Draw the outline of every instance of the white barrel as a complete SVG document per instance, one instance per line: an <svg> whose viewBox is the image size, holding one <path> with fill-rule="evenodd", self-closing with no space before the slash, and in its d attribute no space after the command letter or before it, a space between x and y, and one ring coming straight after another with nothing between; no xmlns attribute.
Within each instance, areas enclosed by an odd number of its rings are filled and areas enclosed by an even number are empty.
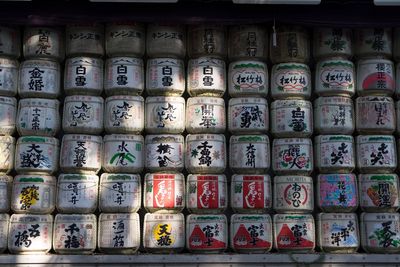
<svg viewBox="0 0 400 267"><path fill-rule="evenodd" d="M274 247L280 252L311 252L314 250L316 241L315 226L314 217L310 214L276 214L273 216L274 238Z"/></svg>
<svg viewBox="0 0 400 267"><path fill-rule="evenodd" d="M269 129L269 113L268 102L265 98L255 97L242 97L240 98L230 98L228 106L228 128L231 133L236 134L259 133L267 133Z"/></svg>
<svg viewBox="0 0 400 267"><path fill-rule="evenodd" d="M219 253L223 252L227 249L228 245L228 225L226 216L223 214L213 215L207 214L201 215L191 214L187 216L186 223L186 247L190 252L195 253Z"/></svg>
<svg viewBox="0 0 400 267"><path fill-rule="evenodd" d="M183 97L163 96L155 96L151 97L147 97L145 101L145 129L147 133L152 133L156 134L167 133L171 134L176 133L178 134L183 132L185 128L185 100Z"/></svg>
<svg viewBox="0 0 400 267"><path fill-rule="evenodd" d="M391 96L396 90L395 68L394 63L390 60L385 59L378 57L376 58L360 59L357 63L357 93L359 96L364 95L382 95Z"/></svg>
<svg viewBox="0 0 400 267"><path fill-rule="evenodd" d="M238 213L266 213L271 209L272 205L272 198L271 179L269 175L265 174L258 175L250 174L235 174L231 176L230 193L230 205L233 210Z"/></svg>
<svg viewBox="0 0 400 267"><path fill-rule="evenodd" d="M0 136L0 173L9 173L14 168L15 148L16 144L15 142L15 138L10 136Z"/></svg>
<svg viewBox="0 0 400 267"><path fill-rule="evenodd" d="M186 30L184 25L180 24L149 24L147 28L146 41L146 53L148 57L152 58L156 57L160 57L171 56L184 59L186 55Z"/></svg>
<svg viewBox="0 0 400 267"><path fill-rule="evenodd" d="M185 157L185 164L186 170L190 173L223 173L226 167L227 157L225 136L217 134L190 134L186 136L186 141L185 148L186 152Z"/></svg>
<svg viewBox="0 0 400 267"><path fill-rule="evenodd" d="M353 47L352 38L353 36L352 29L348 28L319 27L313 29L313 55L315 59L324 58L335 56L339 56L347 58L351 58L353 54Z"/></svg>
<svg viewBox="0 0 400 267"><path fill-rule="evenodd" d="M116 21L116 22L107 23L105 29L105 48L107 57L122 56L130 56L143 57L145 52L145 41L146 37L145 32L145 28L142 23L130 22L125 21L121 22Z"/></svg>
<svg viewBox="0 0 400 267"><path fill-rule="evenodd" d="M183 60L176 58L155 58L147 60L146 79L146 92L150 95L154 96L159 95L181 96L185 91L185 71L184 64Z"/></svg>
<svg viewBox="0 0 400 267"><path fill-rule="evenodd" d="M360 174L358 177L359 186L360 190L360 206L363 211L370 212L396 212L399 208L399 177L394 173L392 174Z"/></svg>
<svg viewBox="0 0 400 267"><path fill-rule="evenodd" d="M103 173L100 178L99 199L99 208L101 212L126 212L132 213L136 212L140 209L141 205L141 199L142 192L140 175L136 174L131 174L121 173L115 174L107 173Z"/></svg>
<svg viewBox="0 0 400 267"><path fill-rule="evenodd" d="M12 187L13 177L8 175L0 174L0 195L2 196L0 199L0 213L5 213L9 212L11 204L11 197Z"/></svg>
<svg viewBox="0 0 400 267"><path fill-rule="evenodd" d="M208 57L201 57L199 58L191 59L188 61L187 82L187 91L190 96L211 96L222 97L226 90L226 69L224 61L216 58Z"/></svg>
<svg viewBox="0 0 400 267"><path fill-rule="evenodd" d="M315 137L314 142L315 168L316 167L320 173L349 173L354 170L356 162L355 157L355 149L354 140L351 135L319 135Z"/></svg>
<svg viewBox="0 0 400 267"><path fill-rule="evenodd" d="M193 58L203 56L210 56L220 58L225 58L227 55L227 41L228 35L226 26L219 24L203 24L201 25L190 25L188 28L188 54L189 58Z"/></svg>
<svg viewBox="0 0 400 267"><path fill-rule="evenodd" d="M313 170L313 152L312 143L311 139L307 138L282 138L280 139L274 139L272 146L272 166L273 170L276 174L283 175L291 174L300 175L309 175Z"/></svg>
<svg viewBox="0 0 400 267"><path fill-rule="evenodd" d="M270 214L233 214L230 219L230 246L235 252L244 253L264 253L269 252L272 248L273 243L272 226L272 220Z"/></svg>
<svg viewBox="0 0 400 267"><path fill-rule="evenodd" d="M317 241L318 246L323 252L338 253L356 253L360 245L360 239L358 221L357 215L354 213L319 213L317 217L317 233L319 233Z"/></svg>
<svg viewBox="0 0 400 267"><path fill-rule="evenodd" d="M64 98L63 113L62 128L65 133L88 134L101 134L103 130L104 101L102 97L96 96L75 95L71 96L68 96Z"/></svg>
<svg viewBox="0 0 400 267"><path fill-rule="evenodd" d="M363 212L360 216L360 225L361 245L364 250L368 253L396 253L396 254L400 252L400 217L399 213L367 213Z"/></svg>
<svg viewBox="0 0 400 267"><path fill-rule="evenodd" d="M8 214L4 213L0 214L0 253L2 253L7 249L8 237L8 233L10 217Z"/></svg>
<svg viewBox="0 0 400 267"><path fill-rule="evenodd" d="M18 58L20 56L21 44L21 38L20 31L18 27L10 26L2 26L4 25L0 26L0 39L2 40L0 43L0 55L14 58Z"/></svg>
<svg viewBox="0 0 400 267"><path fill-rule="evenodd" d="M229 151L230 151L229 164L230 167L234 173L259 174L263 173L267 173L270 167L271 162L270 155L270 144L269 139L267 135L232 135L229 142L230 146Z"/></svg>
<svg viewBox="0 0 400 267"><path fill-rule="evenodd" d="M310 69L308 65L299 63L290 62L288 63L283 63L277 64L272 67L271 76L271 95L273 99L286 99L290 98L299 99L309 99L311 95L312 85L311 73Z"/></svg>
<svg viewBox="0 0 400 267"><path fill-rule="evenodd" d="M139 58L128 57L116 57L108 58L105 63L104 85L105 93L110 96L113 95L141 95L144 89L144 67L143 60Z"/></svg>
<svg viewBox="0 0 400 267"><path fill-rule="evenodd" d="M107 172L122 173L139 173L143 170L144 166L144 154L145 156L144 140L143 136L139 135L123 135L113 134L111 135L105 135L103 139L104 140L103 151L103 157L102 166L103 170Z"/></svg>
<svg viewBox="0 0 400 267"><path fill-rule="evenodd" d="M187 178L186 195L186 205L189 211L193 213L223 213L227 209L228 205L228 196L227 181L226 176L222 174L218 175L206 174L189 174Z"/></svg>
<svg viewBox="0 0 400 267"><path fill-rule="evenodd" d="M181 135L146 135L145 140L145 169L151 172L170 171L175 172L179 172L183 171L184 167L184 137Z"/></svg>
<svg viewBox="0 0 400 267"><path fill-rule="evenodd" d="M396 65L396 74L395 72L396 78L396 82L395 80L396 87L395 94L398 99L400 95L400 87L399 89L400 85L400 65L398 62Z"/></svg>
<svg viewBox="0 0 400 267"><path fill-rule="evenodd" d="M389 27L385 28L363 28L355 30L355 57L360 58L371 56L384 56L388 58L392 58L392 29Z"/></svg>
<svg viewBox="0 0 400 267"><path fill-rule="evenodd" d="M329 58L324 60L318 61L316 68L315 79L315 92L320 96L353 96L355 93L355 78L356 78L354 65L352 61L341 58Z"/></svg>
<svg viewBox="0 0 400 267"><path fill-rule="evenodd" d="M18 214L13 214L10 218L8 233L8 251L14 254L44 254L49 252L52 248L53 222L53 216L51 215Z"/></svg>
<svg viewBox="0 0 400 267"><path fill-rule="evenodd" d="M235 25L229 27L228 52L228 56L229 60L248 59L250 58L253 59L267 60L268 56L268 33L267 29L264 25L254 24L247 24L245 25Z"/></svg>
<svg viewBox="0 0 400 267"><path fill-rule="evenodd" d="M59 148L59 140L55 138L51 137L31 136L26 136L18 138L16 146L15 159L15 169L19 174L26 173L43 173L52 174L58 171L59 164L58 163L60 146Z"/></svg>
<svg viewBox="0 0 400 267"><path fill-rule="evenodd" d="M11 135L15 132L16 126L17 103L17 99L13 97L6 97L0 96L0 113L2 117L0 121L0 135Z"/></svg>
<svg viewBox="0 0 400 267"><path fill-rule="evenodd" d="M317 133L324 134L352 134L355 128L355 120L353 102L350 97L338 96L332 96L328 97L320 97L315 100L313 104L314 108L314 128Z"/></svg>
<svg viewBox="0 0 400 267"><path fill-rule="evenodd" d="M292 175L293 176L275 176L274 179L273 202L273 206L274 210L278 213L311 213L314 208L314 202L313 181L312 177Z"/></svg>
<svg viewBox="0 0 400 267"><path fill-rule="evenodd" d="M67 57L87 55L89 56L100 57L104 56L104 26L98 23L88 24L66 25L66 55Z"/></svg>
<svg viewBox="0 0 400 267"><path fill-rule="evenodd" d="M363 96L356 98L355 102L356 116L356 128L357 132L364 134L391 134L395 131L396 127L396 117L394 101L391 97L379 96Z"/></svg>
<svg viewBox="0 0 400 267"><path fill-rule="evenodd" d="M268 94L269 83L269 79L268 68L266 64L260 61L250 60L242 60L229 63L228 78L228 90L230 97L253 96L257 96L266 97Z"/></svg>
<svg viewBox="0 0 400 267"><path fill-rule="evenodd" d="M74 174L60 174L57 180L57 193L56 204L57 210L61 213L92 213L96 211L98 204L98 191L99 177L96 175Z"/></svg>
<svg viewBox="0 0 400 267"><path fill-rule="evenodd" d="M186 131L189 133L224 133L226 128L226 121L225 102L223 98L213 97L190 97L187 99L186 116Z"/></svg>
<svg viewBox="0 0 400 267"><path fill-rule="evenodd" d="M185 219L183 213L173 214L162 214L146 213L144 218L143 235L143 246L146 251L154 253L171 253L178 252L183 250L185 245Z"/></svg>
<svg viewBox="0 0 400 267"><path fill-rule="evenodd" d="M55 61L40 59L33 59L24 61L20 64L19 83L18 92L19 96L23 98L31 97L50 98L56 98L60 95L61 89L61 68L59 63Z"/></svg>
<svg viewBox="0 0 400 267"><path fill-rule="evenodd" d="M310 137L313 132L313 114L312 103L307 100L292 100L277 100L271 103L271 132L274 136L279 137Z"/></svg>
<svg viewBox="0 0 400 267"><path fill-rule="evenodd" d="M59 114L60 102L55 99L33 98L27 98L19 100L18 113L16 122L17 124L17 130L20 135L28 135L51 136L55 136L60 129L60 112Z"/></svg>
<svg viewBox="0 0 400 267"><path fill-rule="evenodd" d="M358 207L358 199L357 180L355 175L351 173L345 174L319 174L316 179L317 179L316 191L317 193L317 204L320 209L324 212L354 212Z"/></svg>
<svg viewBox="0 0 400 267"><path fill-rule="evenodd" d="M270 33L270 57L273 64L281 63L286 62L291 62L306 63L309 61L310 53L309 34L307 29L301 26L291 25L283 25L276 28L276 32L274 31Z"/></svg>
<svg viewBox="0 0 400 267"><path fill-rule="evenodd" d="M185 206L185 179L183 174L179 173L146 173L144 181L144 185L145 191L143 195L143 205L146 210L152 213L177 213L181 212Z"/></svg>
<svg viewBox="0 0 400 267"><path fill-rule="evenodd" d="M101 252L115 254L133 254L139 249L140 245L140 219L139 214L135 213L102 213L99 215L98 230L98 248Z"/></svg>
<svg viewBox="0 0 400 267"><path fill-rule="evenodd" d="M55 207L56 185L56 179L54 176L30 174L23 175L18 175L14 177L13 183L11 201L11 208L13 212L18 213L41 214L50 214L54 211Z"/></svg>
<svg viewBox="0 0 400 267"><path fill-rule="evenodd" d="M25 59L30 58L48 58L53 59L58 61L62 61L65 55L64 44L64 33L61 29L54 27L27 27L24 29L23 44L23 55Z"/></svg>
<svg viewBox="0 0 400 267"><path fill-rule="evenodd" d="M72 58L68 58L65 63L64 78L64 90L67 95L79 94L90 95L101 95L103 88L103 61L104 60L90 57L74 57Z"/></svg>
<svg viewBox="0 0 400 267"><path fill-rule="evenodd" d="M11 59L4 57L0 57L0 94L6 96L15 96L17 93L18 86L19 70L19 64L17 60ZM1 28L0 26L0 40L1 38ZM0 56L1 54L1 42L0 44Z"/></svg>
<svg viewBox="0 0 400 267"><path fill-rule="evenodd" d="M392 173L397 167L397 153L395 140L392 135L360 135L356 137L357 169L362 173Z"/></svg>
<svg viewBox="0 0 400 267"><path fill-rule="evenodd" d="M101 169L102 155L103 150L102 149L103 142L101 136L85 135L81 135L65 134L62 140L60 156L60 168L62 172L69 173L97 173Z"/></svg>
<svg viewBox="0 0 400 267"><path fill-rule="evenodd" d="M144 102L144 98L140 96L119 95L105 98L104 119L104 127L106 132L110 134L112 133L117 134L138 134L143 131L145 122L144 113L145 107Z"/></svg>
<svg viewBox="0 0 400 267"><path fill-rule="evenodd" d="M53 248L56 253L61 254L91 254L95 251L97 242L97 220L96 215L92 214L57 214L54 221L53 242Z"/></svg>

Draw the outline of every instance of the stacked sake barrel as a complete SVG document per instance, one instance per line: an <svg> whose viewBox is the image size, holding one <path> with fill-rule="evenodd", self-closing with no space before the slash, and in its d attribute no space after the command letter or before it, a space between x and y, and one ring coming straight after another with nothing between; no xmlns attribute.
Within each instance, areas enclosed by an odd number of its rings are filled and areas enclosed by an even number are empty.
<svg viewBox="0 0 400 267"><path fill-rule="evenodd" d="M399 207L399 185L398 177L395 173L397 166L397 158L396 143L393 134L396 128L396 114L392 97L396 90L394 77L395 71L392 60L392 28L366 28L355 30L357 66L357 92L358 96L355 101L356 117L356 130L359 135L356 137L358 177L361 213L360 220L361 245L366 252L398 253L400 249L400 217L397 211Z"/></svg>
<svg viewBox="0 0 400 267"><path fill-rule="evenodd" d="M315 184L316 198L316 204L322 212L317 215L317 242L320 249L325 252L342 253L356 252L360 244L358 217L355 212L358 207L357 177L353 172L356 166L356 152L354 140L352 135L355 127L355 118L352 98L355 93L355 67L350 59L353 55L352 30L344 28L314 28L314 58L316 62L315 81L315 92L318 97L314 102L314 127L316 134L314 141L315 168L318 173Z"/></svg>
<svg viewBox="0 0 400 267"><path fill-rule="evenodd" d="M12 135L15 133L16 125L15 123L17 110L17 99L14 97L17 95L19 63L18 59L20 55L21 42L19 29L12 27L1 26L0 29L0 59L0 112L1 116L0 125L0 195L2 196L0 199L0 252L4 252L8 246L7 242L8 232L8 228L10 217L8 213L10 209L11 192L13 177L9 175L14 167L15 139Z"/></svg>
<svg viewBox="0 0 400 267"><path fill-rule="evenodd" d="M24 61L20 64L18 93L20 97L16 122L19 137L17 142L15 156L15 169L18 175L14 179L12 189L11 208L14 213L10 220L8 248L11 253L46 253L52 249L53 218L51 214L55 208L56 186L56 176L59 166L59 140L55 137L60 129L60 104L57 99L61 94L61 68L60 64L64 59L64 33L61 29L44 27L25 27L23 37L23 53Z"/></svg>
<svg viewBox="0 0 400 267"><path fill-rule="evenodd" d="M103 119L104 99L100 96L103 91L103 71L104 41L104 26L96 24L86 25L66 25L66 57L64 75L64 90L65 96L64 100L62 126L63 133L60 156L60 167L61 173L58 178L57 185L57 193L56 206L59 213L55 216L53 240L53 248L56 253L67 254L90 254L96 249L97 231L97 220L94 214L98 206L98 192L99 178L97 174L101 169L103 149L103 140L101 136L103 129Z"/></svg>
<svg viewBox="0 0 400 267"><path fill-rule="evenodd" d="M143 246L146 251L157 253L169 253L183 251L185 244L185 220L182 212L185 206L185 179L182 173L184 169L184 140L183 133L185 129L185 100L182 96L185 91L185 77L184 60L186 53L186 30L184 26L171 24L151 24L147 26L146 49L147 54L146 79L146 91L147 95L145 105L145 131L146 131L144 160L146 172L144 179L143 201L144 207L149 213L144 215L143 236Z"/></svg>
<svg viewBox="0 0 400 267"><path fill-rule="evenodd" d="M230 205L234 212L230 220L230 246L234 251L242 253L256 252L263 253L270 251L273 245L272 222L271 217L268 213L272 207L272 200L271 179L269 175L270 163L270 144L268 135L269 125L269 112L267 99L269 82L268 68L266 64L268 57L268 33L264 25L241 25L239 26L231 26L229 32L229 47L228 54L230 62L227 81L230 97L228 108L228 127L230 134L229 165L232 172L230 187Z"/></svg>
<svg viewBox="0 0 400 267"><path fill-rule="evenodd" d="M226 119L224 95L226 90L226 67L225 62L227 54L227 27L219 25L204 24L200 25L188 25L188 50L187 91L190 96L187 101L187 108L186 129L188 133L186 140L185 166L188 173L186 191L186 198L187 208L191 214L187 215L186 226L186 246L189 251L195 253L216 253L225 251L228 246L228 222L224 212L228 206L228 185L225 173L227 161L226 138L224 134L226 129Z"/></svg>
<svg viewBox="0 0 400 267"><path fill-rule="evenodd" d="M271 95L274 100L271 105L271 133L275 138L272 144L272 169L275 175L273 181L274 185L273 192L273 209L278 213L273 216L274 228L275 248L279 251L288 251L292 252L299 251L305 252L314 250L315 244L315 230L314 219L311 213L314 208L313 180L311 176L314 167L312 142L310 138L313 132L313 125L312 106L309 100L311 96L311 74L308 66L309 58L309 34L305 28L290 25L277 27L271 34L270 43L270 57L273 64L271 75Z"/></svg>
<svg viewBox="0 0 400 267"><path fill-rule="evenodd" d="M145 30L144 25L133 23L111 23L106 25L105 36L105 45L107 58L105 65L104 87L107 97L105 101L104 124L105 130L102 167L104 172L100 177L99 200L99 207L100 211L98 229L98 249L105 253L134 253L140 248L140 218L137 212L141 206L141 198L142 190L140 174L144 167L144 139L141 134L144 128L144 100L141 95L144 90L144 66L142 58L145 50Z"/></svg>

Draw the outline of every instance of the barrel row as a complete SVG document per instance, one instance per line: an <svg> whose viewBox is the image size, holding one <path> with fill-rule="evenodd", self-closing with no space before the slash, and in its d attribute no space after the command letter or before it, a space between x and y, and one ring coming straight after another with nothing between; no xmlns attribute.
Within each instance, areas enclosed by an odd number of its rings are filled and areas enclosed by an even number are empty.
<svg viewBox="0 0 400 267"><path fill-rule="evenodd" d="M137 213L122 214L118 213L100 213L98 220L94 214L81 215L77 214L57 214L53 222L53 215L15 215L0 214L0 249L3 253L7 248L12 253L45 253L53 249L56 253L65 254L91 254L98 248L100 252L109 253L122 253L129 254L134 253L139 249L141 242L140 238L142 233L144 250L157 253L167 253L180 252L186 248L189 252L202 253L219 253L227 251L228 247L237 252L247 253L252 252L267 253L273 248L279 252L312 252L316 246L323 252L356 252L360 246L367 252L399 253L400 249L398 243L400 239L400 215L391 213L361 213L359 221L355 213L321 213L317 215L316 224L312 215L292 215L278 214L274 215L272 220L270 215L235 214L230 217L230 230L226 215L188 215L186 219L182 213L174 214L146 214L141 232L139 217Z"/></svg>
<svg viewBox="0 0 400 267"><path fill-rule="evenodd" d="M75 25L67 25L64 32L64 27L26 27L23 32L23 57L28 58L44 57L62 61L64 56L89 55L98 57L128 55L143 57L146 51L148 57L170 56L184 59L187 53L190 58L206 55L233 60L240 58L258 58L264 60L268 59L268 49L272 63L293 62L307 63L311 54L310 49L311 30L297 25L277 25L269 34L268 25L236 25L228 27L214 24L190 25L186 29L186 25L162 24L152 24L128 23L110 23L105 26L99 23ZM359 58L370 56L383 56L389 58L393 56L395 60L399 62L399 28L365 28L357 29L330 27L317 27L313 30L313 57L318 58L336 56L351 57L354 51L355 56ZM11 26L2 26L1 35L3 41L1 53L7 56L16 58L20 56L21 43L19 29Z"/></svg>

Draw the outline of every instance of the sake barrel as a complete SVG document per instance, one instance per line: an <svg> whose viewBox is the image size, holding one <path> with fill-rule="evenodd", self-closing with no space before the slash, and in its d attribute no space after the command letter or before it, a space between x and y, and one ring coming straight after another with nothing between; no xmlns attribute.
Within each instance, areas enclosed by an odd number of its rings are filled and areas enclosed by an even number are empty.
<svg viewBox="0 0 400 267"><path fill-rule="evenodd" d="M141 95L144 89L144 67L143 60L139 58L130 57L124 56L125 57L116 57L108 58L105 63L104 86L105 92L108 96L117 95Z"/></svg>
<svg viewBox="0 0 400 267"><path fill-rule="evenodd" d="M2 174L0 176L0 194L4 197L0 198L0 213L5 213L9 212L11 204L11 196L12 188L13 178L14 177Z"/></svg>
<svg viewBox="0 0 400 267"><path fill-rule="evenodd" d="M4 213L0 214L0 253L3 253L7 248L8 235L8 231L9 225L10 217L7 213Z"/></svg>
<svg viewBox="0 0 400 267"><path fill-rule="evenodd" d="M55 216L53 238L53 248L56 253L61 254L90 254L95 251L97 242L97 219L95 214L62 214L60 213Z"/></svg>
<svg viewBox="0 0 400 267"><path fill-rule="evenodd" d="M66 56L69 57L80 55L85 55L97 57L102 57L104 54L104 26L98 23L83 23L79 24L71 24L66 26Z"/></svg>
<svg viewBox="0 0 400 267"><path fill-rule="evenodd" d="M2 114L2 118L0 121L0 135L12 135L15 131L16 125L17 103L17 99L13 97L6 97L0 96L0 114Z"/></svg>
<svg viewBox="0 0 400 267"><path fill-rule="evenodd" d="M113 134L111 135L105 135L103 139L104 140L103 151L103 155L102 168L107 172L112 172L116 173L120 172L135 173L139 173L143 170L144 166L144 154L145 156L144 140L143 136L139 135L125 135Z"/></svg>
<svg viewBox="0 0 400 267"><path fill-rule="evenodd" d="M72 134L65 134L62 140L60 158L60 168L62 172L67 173L97 173L101 169L102 155L103 150L102 149L103 142L101 136L86 135Z"/></svg>
<svg viewBox="0 0 400 267"><path fill-rule="evenodd" d="M153 253L174 253L179 252L183 250L185 245L185 221L183 213L171 214L146 213L144 218L143 235L143 246L146 251Z"/></svg>
<svg viewBox="0 0 400 267"><path fill-rule="evenodd" d="M131 174L121 173L115 174L107 173L103 173L100 178L99 199L99 207L100 211L112 213L113 212L125 213L126 212L133 213L138 211L141 207L142 193L141 180L140 175L136 174Z"/></svg>
<svg viewBox="0 0 400 267"><path fill-rule="evenodd" d="M355 30L355 57L360 58L370 56L378 56L376 55L384 56L388 58L392 57L392 29L388 27L384 28L385 27L377 27L375 28L361 28Z"/></svg>
<svg viewBox="0 0 400 267"><path fill-rule="evenodd" d="M359 200L357 179L355 175L351 173L347 173L345 174L319 174L316 179L317 179L317 184L316 188L317 196L318 200L316 201L319 208L324 212L354 212L358 207Z"/></svg>
<svg viewBox="0 0 400 267"><path fill-rule="evenodd" d="M12 26L11 26L4 25L0 26L0 39L2 40L0 44L0 55L14 58L18 58L20 56L21 44L21 36L20 31L18 27Z"/></svg>
<svg viewBox="0 0 400 267"><path fill-rule="evenodd" d="M0 94L4 96L15 96L17 93L18 86L19 68L19 64L17 60L11 59L4 57L0 57ZM0 45L0 56L1 54L1 43ZM1 35L1 29L0 27L0 37Z"/></svg>
<svg viewBox="0 0 400 267"><path fill-rule="evenodd" d="M102 213L99 215L98 230L98 247L101 252L113 254L130 254L134 253L139 249L140 245L140 221L139 214L135 213Z"/></svg>
<svg viewBox="0 0 400 267"><path fill-rule="evenodd" d="M348 28L330 27L318 27L313 29L313 54L314 58L323 58L335 56L341 56L346 58L350 58L353 54L353 45L352 38L353 36L352 29Z"/></svg>
<svg viewBox="0 0 400 267"><path fill-rule="evenodd" d="M184 58L186 55L186 29L184 25L176 24L170 24L166 23L158 24L153 23L148 25L147 29L146 40L146 53L149 58L158 57L171 56L179 58Z"/></svg>
<svg viewBox="0 0 400 267"><path fill-rule="evenodd" d="M271 179L269 175L265 174L258 175L250 174L235 174L231 176L230 193L230 205L233 210L238 213L265 213L269 211L272 207L272 198Z"/></svg>
<svg viewBox="0 0 400 267"><path fill-rule="evenodd" d="M54 211L55 207L56 187L56 177L47 175L28 174L23 175L19 175L15 176L13 182L11 198L11 208L13 212L18 213L41 214L50 214Z"/></svg>
<svg viewBox="0 0 400 267"><path fill-rule="evenodd" d="M131 21L114 21L106 24L105 31L105 47L106 53L108 57L121 56L130 56L143 57L145 52L145 43L146 37L144 24Z"/></svg>
<svg viewBox="0 0 400 267"><path fill-rule="evenodd" d="M52 248L53 220L53 215L18 214L13 214L10 218L8 233L8 250L14 254L44 254L49 252Z"/></svg>
<svg viewBox="0 0 400 267"><path fill-rule="evenodd" d="M210 24L193 25L188 26L188 54L189 58L193 58L201 56L209 56L223 58L227 56L228 47L227 46L227 30L226 26L219 24Z"/></svg>
<svg viewBox="0 0 400 267"><path fill-rule="evenodd" d="M17 130L20 135L55 136L60 129L60 115L59 111L60 103L57 99L31 98L20 99L19 103L16 123L17 125Z"/></svg>
<svg viewBox="0 0 400 267"><path fill-rule="evenodd" d="M302 215L298 214L276 214L273 216L274 242L274 247L280 252L311 252L314 250L316 241L315 230L315 224L313 216L310 214L306 214Z"/></svg>
<svg viewBox="0 0 400 267"><path fill-rule="evenodd" d="M14 167L15 147L15 138L10 136L0 136L0 173L4 173L6 174L10 172Z"/></svg>
<svg viewBox="0 0 400 267"><path fill-rule="evenodd" d="M191 214L187 216L186 223L186 247L190 252L195 253L219 253L223 252L227 249L228 245L228 228L227 219L224 214L216 215L205 214L203 215Z"/></svg>
<svg viewBox="0 0 400 267"><path fill-rule="evenodd" d="M218 175L204 174L189 174L187 178L186 195L186 205L190 212L202 214L206 213L210 214L217 213L223 213L228 206L228 198L227 181L226 176L222 174Z"/></svg>
<svg viewBox="0 0 400 267"><path fill-rule="evenodd" d="M48 58L53 59L58 61L62 61L65 55L64 42L64 33L61 29L54 27L26 27L24 31L23 42L23 52L24 58Z"/></svg>
<svg viewBox="0 0 400 267"><path fill-rule="evenodd" d="M96 211L98 205L99 179L98 175L78 174L60 174L57 180L57 193L56 204L57 210L61 213L92 213Z"/></svg>
<svg viewBox="0 0 400 267"><path fill-rule="evenodd" d="M48 98L56 98L60 95L61 91L61 68L59 63L55 61L44 59L29 59L31 60L26 60L21 63L20 66L18 93L20 97L25 98L31 97Z"/></svg>
<svg viewBox="0 0 400 267"><path fill-rule="evenodd" d="M338 253L355 253L358 249L360 245L360 239L358 221L357 215L354 213L319 213L317 217L317 227L319 235L317 241L318 246L321 250L325 252Z"/></svg>
<svg viewBox="0 0 400 267"><path fill-rule="evenodd" d="M59 144L59 140L55 138L51 137L33 136L26 136L18 138L16 146L15 155L15 170L19 173L43 173L52 174L58 171L59 165L59 153L60 149Z"/></svg>
<svg viewBox="0 0 400 267"><path fill-rule="evenodd" d="M270 214L233 214L230 219L230 246L235 252L244 253L264 253L269 252L272 248L273 244L272 225L272 220Z"/></svg>

